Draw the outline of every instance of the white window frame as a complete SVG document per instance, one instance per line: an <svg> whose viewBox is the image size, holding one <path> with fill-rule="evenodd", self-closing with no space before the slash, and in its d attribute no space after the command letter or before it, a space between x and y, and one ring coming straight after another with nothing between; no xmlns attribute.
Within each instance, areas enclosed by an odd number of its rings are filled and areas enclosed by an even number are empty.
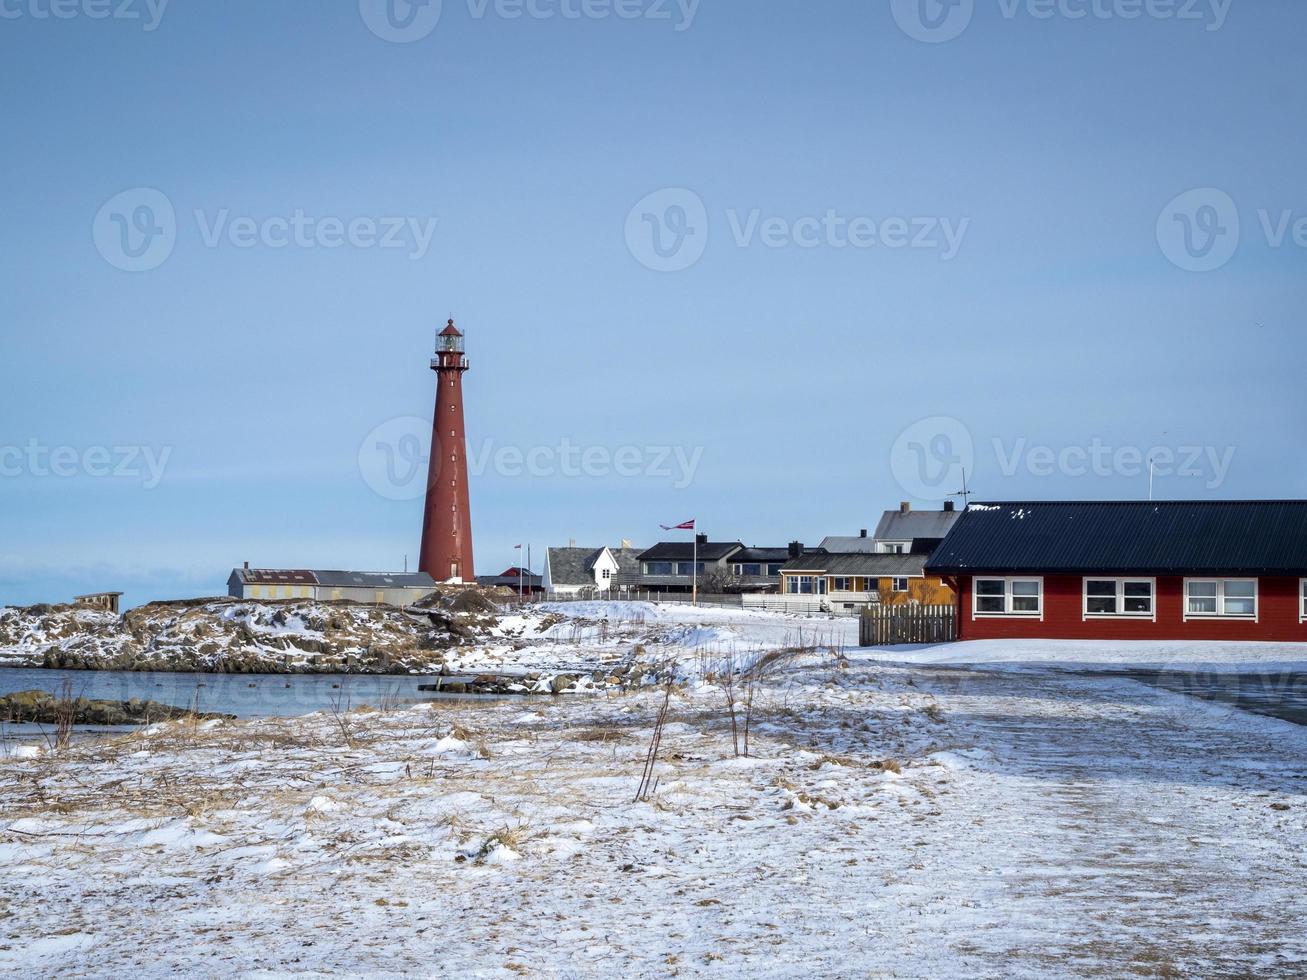
<svg viewBox="0 0 1307 980"><path fill-rule="evenodd" d="M1183 621L1196 620L1217 620L1258 622L1260 614L1260 582L1259 578L1237 577L1221 577L1202 576L1198 577L1185 577L1183 584ZM1233 614L1225 612L1225 586L1227 582L1249 583L1253 584L1253 614ZM1190 611L1190 588L1192 583L1212 583L1217 586L1216 599L1217 610L1213 613L1196 613Z"/></svg>
<svg viewBox="0 0 1307 980"><path fill-rule="evenodd" d="M1299 595L1300 617L1300 623L1307 623L1307 577L1300 579Z"/></svg>
<svg viewBox="0 0 1307 980"><path fill-rule="evenodd" d="M911 581L911 576L893 576L891 579L891 592L898 594L905 594L910 591ZM898 585L899 581L903 583L903 587L899 589Z"/></svg>
<svg viewBox="0 0 1307 980"><path fill-rule="evenodd" d="M1045 608L1045 585L1043 576L994 576L972 576L971 584L972 604L972 619L991 618L1013 618L1043 621ZM978 606L979 593L978 584L983 581L1000 581L1004 583L1004 612L979 611ZM1013 611L1013 594L1012 585L1017 582L1034 582L1038 584L1039 590L1038 595L1039 607L1037 612Z"/></svg>
<svg viewBox="0 0 1307 980"><path fill-rule="evenodd" d="M1146 620L1156 622L1157 616L1157 585L1156 578L1133 576L1122 577L1118 576L1105 575L1101 576L1084 576L1082 582L1082 621L1093 619L1123 619ZM1114 582L1116 587L1115 597L1118 611L1113 613L1089 612L1088 607L1089 597L1088 586L1090 581L1099 582ZM1125 610L1125 588L1127 584L1142 584L1149 584L1151 590L1150 613L1130 612Z"/></svg>

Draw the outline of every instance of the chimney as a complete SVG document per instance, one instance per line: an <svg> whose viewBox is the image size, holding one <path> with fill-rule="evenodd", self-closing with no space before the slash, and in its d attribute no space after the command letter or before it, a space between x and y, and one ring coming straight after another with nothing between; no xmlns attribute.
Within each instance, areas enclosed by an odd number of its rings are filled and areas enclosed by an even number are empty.
<svg viewBox="0 0 1307 980"><path fill-rule="evenodd" d="M860 538L864 539L868 537L868 532L866 528L860 530Z"/></svg>
<svg viewBox="0 0 1307 980"><path fill-rule="evenodd" d="M705 533L696 534L696 539L699 547L704 547L708 542L708 537Z"/></svg>
<svg viewBox="0 0 1307 980"><path fill-rule="evenodd" d="M945 512L953 512L955 509L955 504L953 500L948 500L944 502L943 508Z"/></svg>
<svg viewBox="0 0 1307 980"><path fill-rule="evenodd" d="M245 561L243 564L244 570L249 570L250 566L249 562Z"/></svg>
<svg viewBox="0 0 1307 980"><path fill-rule="evenodd" d="M901 501L900 504L900 512L905 515L911 511L911 503L907 501Z"/></svg>
<svg viewBox="0 0 1307 980"><path fill-rule="evenodd" d="M790 558L793 559L801 557L804 551L804 546L801 542L793 541L788 545L788 553Z"/></svg>

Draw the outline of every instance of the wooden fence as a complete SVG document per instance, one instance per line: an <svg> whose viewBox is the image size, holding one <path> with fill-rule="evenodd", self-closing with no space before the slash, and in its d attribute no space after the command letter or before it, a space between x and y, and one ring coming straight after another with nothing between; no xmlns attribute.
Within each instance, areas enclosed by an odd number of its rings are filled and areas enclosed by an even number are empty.
<svg viewBox="0 0 1307 980"><path fill-rule="evenodd" d="M897 605L872 606L862 612L859 621L859 645L864 647L899 644L922 644L952 642L956 637L956 614L954 605L930 605L904 604Z"/></svg>

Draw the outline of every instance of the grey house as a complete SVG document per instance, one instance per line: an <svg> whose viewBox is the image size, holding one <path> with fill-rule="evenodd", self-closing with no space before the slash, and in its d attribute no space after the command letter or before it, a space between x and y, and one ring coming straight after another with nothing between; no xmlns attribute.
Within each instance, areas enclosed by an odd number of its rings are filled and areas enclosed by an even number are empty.
<svg viewBox="0 0 1307 980"><path fill-rule="evenodd" d="M247 566L233 570L228 581L228 594L239 599L311 599L322 601L341 600L406 607L436 591L436 582L427 573L371 573L330 570L304 570L252 569Z"/></svg>
<svg viewBox="0 0 1307 980"><path fill-rule="evenodd" d="M692 592L696 568L701 592L705 585L731 593L778 591L781 583L780 570L789 557L789 548L747 547L740 542L712 542L700 533L696 542L662 542L640 554L638 574L629 579L631 587L640 591L672 593Z"/></svg>
<svg viewBox="0 0 1307 980"><path fill-rule="evenodd" d="M779 591L781 583L781 568L790 559L790 549L783 547L746 547L730 557L729 562L736 584L741 591Z"/></svg>
<svg viewBox="0 0 1307 980"><path fill-rule="evenodd" d="M697 542L661 542L639 554L639 573L634 585L641 591L676 593L692 592L696 575L701 581L708 572L720 572L725 575L731 574L730 560L745 548L741 542L710 542L705 535L697 535Z"/></svg>
<svg viewBox="0 0 1307 980"><path fill-rule="evenodd" d="M909 502L902 502L897 510L885 511L871 536L864 530L857 536L827 536L818 547L830 553L844 554L865 553L896 554L929 554L948 533L960 515L950 500L938 511L915 511Z"/></svg>

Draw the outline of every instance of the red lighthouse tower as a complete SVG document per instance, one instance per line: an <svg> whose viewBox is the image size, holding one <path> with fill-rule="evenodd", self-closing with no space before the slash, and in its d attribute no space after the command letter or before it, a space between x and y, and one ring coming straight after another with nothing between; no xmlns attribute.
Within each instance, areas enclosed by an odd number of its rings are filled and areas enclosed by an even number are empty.
<svg viewBox="0 0 1307 980"><path fill-rule="evenodd" d="M462 387L462 375L468 368L463 335L450 319L437 338L435 355L430 364L438 380L419 564L419 569L438 581L454 579L472 582L474 577Z"/></svg>

